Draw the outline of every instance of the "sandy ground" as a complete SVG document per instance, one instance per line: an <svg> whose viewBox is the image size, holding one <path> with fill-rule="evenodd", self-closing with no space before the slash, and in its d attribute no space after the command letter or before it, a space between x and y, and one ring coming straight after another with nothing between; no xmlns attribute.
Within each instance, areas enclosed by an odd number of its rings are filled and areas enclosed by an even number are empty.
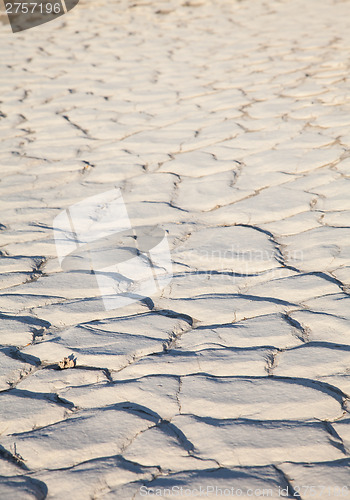
<svg viewBox="0 0 350 500"><path fill-rule="evenodd" d="M350 245L350 144L349 29L350 1L320 0L203 0L137 1L84 2L57 21L14 35L7 24L1 24L0 167L0 276L0 500L55 499L129 499L158 497L251 498L350 498L350 337L349 333ZM53 230L54 218L74 203L120 187L133 227L156 226L166 232L172 255L173 279L161 293L115 310L101 309L97 292L79 284L58 262ZM71 355L76 366L59 371L58 362Z"/></svg>

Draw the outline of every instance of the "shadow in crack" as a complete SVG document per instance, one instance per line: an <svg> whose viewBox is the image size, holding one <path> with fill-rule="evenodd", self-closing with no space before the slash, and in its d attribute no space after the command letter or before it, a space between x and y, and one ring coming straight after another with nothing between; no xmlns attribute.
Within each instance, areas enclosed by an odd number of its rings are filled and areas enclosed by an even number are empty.
<svg viewBox="0 0 350 500"><path fill-rule="evenodd" d="M47 498L48 490L46 484L42 481L29 477L24 476L10 477L0 476L0 498L6 499L7 498L14 498L14 493L17 498L34 498L37 500L43 500Z"/></svg>
<svg viewBox="0 0 350 500"><path fill-rule="evenodd" d="M3 347L2 349L1 347L1 352L7 356L13 359L16 359L27 363L33 366L37 366L41 364L41 360L35 356L29 354L25 354L16 348L12 347Z"/></svg>

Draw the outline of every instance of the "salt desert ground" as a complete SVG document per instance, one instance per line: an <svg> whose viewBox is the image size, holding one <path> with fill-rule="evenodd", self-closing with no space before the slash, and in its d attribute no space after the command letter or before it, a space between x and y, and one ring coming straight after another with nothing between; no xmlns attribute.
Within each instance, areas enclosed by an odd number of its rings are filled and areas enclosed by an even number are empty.
<svg viewBox="0 0 350 500"><path fill-rule="evenodd" d="M44 25L14 34L2 15L0 53L1 75L0 116L0 273L0 500L188 498L350 498L350 78L350 0L144 0L82 1L71 12ZM90 285L96 277L114 279L117 273L79 267L87 254L70 252L67 234L60 224L79 207L82 225L88 216L98 228L99 219L83 208L99 197L101 211L120 194L133 232L153 228L152 238L161 233L171 255L167 281L153 293L146 288L130 303L105 304L100 289ZM94 231L84 229L85 241L109 270L108 252L130 252L127 232L117 244L105 236L103 246Z"/></svg>

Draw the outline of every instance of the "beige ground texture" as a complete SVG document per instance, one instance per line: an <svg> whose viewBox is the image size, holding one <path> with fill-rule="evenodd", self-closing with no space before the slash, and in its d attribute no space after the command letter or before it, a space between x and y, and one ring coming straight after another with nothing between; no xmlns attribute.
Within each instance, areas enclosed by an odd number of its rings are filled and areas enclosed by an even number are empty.
<svg viewBox="0 0 350 500"><path fill-rule="evenodd" d="M0 214L0 500L56 499L225 498L350 498L350 195L350 0L255 0L83 1L67 15L39 27L13 35L4 15L0 27ZM98 293L84 286L59 266L53 231L54 218L75 203L116 188L121 190L133 227L155 226L166 232L172 257L173 279L161 292L117 309L103 310Z"/></svg>

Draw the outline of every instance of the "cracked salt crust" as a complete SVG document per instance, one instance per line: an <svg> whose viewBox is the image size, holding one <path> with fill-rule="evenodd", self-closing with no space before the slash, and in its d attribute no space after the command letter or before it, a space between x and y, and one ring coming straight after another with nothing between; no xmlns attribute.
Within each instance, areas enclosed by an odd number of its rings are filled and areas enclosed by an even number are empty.
<svg viewBox="0 0 350 500"><path fill-rule="evenodd" d="M8 25L1 26L6 42L0 45L3 72L0 111L1 168L0 273L0 497L8 499L80 498L141 499L140 487L198 487L272 488L272 498L280 498L277 488L296 488L301 485L348 487L350 383L349 328L349 160L348 3L331 0L253 2L215 1L99 2L93 6L81 1L73 11L52 23L13 36ZM83 275L75 274L75 281L59 267L52 231L53 218L74 203L116 187L121 189L133 226L158 225L167 232L172 254L174 279L159 295L119 310L104 312L101 299ZM73 354L77 359L75 369L59 371L56 363ZM305 500L312 497L311 490L300 495Z"/></svg>

